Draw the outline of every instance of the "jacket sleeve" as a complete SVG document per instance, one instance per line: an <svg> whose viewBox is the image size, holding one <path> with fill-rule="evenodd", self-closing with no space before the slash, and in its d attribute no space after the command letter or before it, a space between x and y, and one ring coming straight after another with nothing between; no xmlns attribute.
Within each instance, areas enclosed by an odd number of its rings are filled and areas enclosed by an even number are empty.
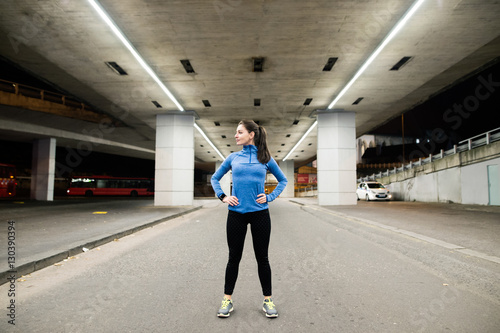
<svg viewBox="0 0 500 333"><path fill-rule="evenodd" d="M278 181L278 185L277 186L271 193L267 195L267 202L270 202L276 199L281 193L285 188L288 182L284 174L281 170L276 162L272 157L271 159L268 163L268 170L275 176Z"/></svg>
<svg viewBox="0 0 500 333"><path fill-rule="evenodd" d="M220 185L220 180L231 168L231 164L232 156L227 157L215 173L212 175L211 180L211 184L214 190L217 197L224 193Z"/></svg>

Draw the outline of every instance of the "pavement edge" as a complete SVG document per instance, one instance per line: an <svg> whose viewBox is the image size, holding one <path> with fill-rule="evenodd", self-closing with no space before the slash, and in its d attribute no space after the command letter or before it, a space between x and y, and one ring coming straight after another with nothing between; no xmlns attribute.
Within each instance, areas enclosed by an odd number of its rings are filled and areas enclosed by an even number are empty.
<svg viewBox="0 0 500 333"><path fill-rule="evenodd" d="M156 220L109 235L103 237L93 241L87 242L44 258L38 259L19 266L13 271L9 270L9 271L0 272L0 286L10 281L10 277L15 273L16 279L24 275L26 275L54 264L74 255L82 253L82 248L91 249L110 242L114 240L137 232L163 222L183 216L203 208L203 206L202 205Z"/></svg>

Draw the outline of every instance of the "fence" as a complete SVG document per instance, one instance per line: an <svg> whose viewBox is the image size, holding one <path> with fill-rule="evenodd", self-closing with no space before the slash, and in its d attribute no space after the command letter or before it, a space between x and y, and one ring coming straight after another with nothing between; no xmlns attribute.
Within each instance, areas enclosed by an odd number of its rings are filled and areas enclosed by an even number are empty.
<svg viewBox="0 0 500 333"><path fill-rule="evenodd" d="M401 172L419 166L431 163L434 161L441 159L447 156L456 154L465 151L471 150L478 147L490 144L491 143L500 140L500 127L490 131L470 138L465 140L461 141L450 150L441 150L440 153L434 155L430 154L427 158L421 158L415 162L413 161L400 167L395 167L392 169L388 169L384 172L379 172L378 174L374 174L370 176L362 177L357 180L358 182L374 180Z"/></svg>
<svg viewBox="0 0 500 333"><path fill-rule="evenodd" d="M19 95L42 100L60 104L70 107L90 111L97 112L87 105L77 100L67 96L60 94L33 87L26 85L8 81L0 79L0 91L3 91Z"/></svg>
<svg viewBox="0 0 500 333"><path fill-rule="evenodd" d="M316 183L312 184L296 184L295 192L294 196L297 197L312 197L317 196L317 185Z"/></svg>

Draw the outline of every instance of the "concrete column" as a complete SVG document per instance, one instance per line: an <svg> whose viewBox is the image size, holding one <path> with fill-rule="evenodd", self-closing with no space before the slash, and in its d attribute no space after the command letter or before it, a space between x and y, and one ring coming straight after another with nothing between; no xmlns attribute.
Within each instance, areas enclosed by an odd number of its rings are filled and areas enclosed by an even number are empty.
<svg viewBox="0 0 500 333"><path fill-rule="evenodd" d="M231 190L232 174L230 170L229 172L224 175L220 181L220 184L222 189L227 196L231 195ZM216 161L216 170L219 168L222 163L222 161Z"/></svg>
<svg viewBox="0 0 500 333"><path fill-rule="evenodd" d="M288 183L286 187L282 193L281 193L280 197L287 198L293 198L295 195L294 187L295 183L294 172L294 160L285 160L287 161L283 161L279 162L279 165L284 174L287 179Z"/></svg>
<svg viewBox="0 0 500 333"><path fill-rule="evenodd" d="M318 128L317 162L318 178L318 205L356 205L357 201L355 192L356 188L356 145L355 116L354 112L329 110L321 110L317 112Z"/></svg>
<svg viewBox="0 0 500 333"><path fill-rule="evenodd" d="M49 138L47 139L42 139L34 141L32 155L32 169L30 195L31 199L45 201L53 201L54 197L54 184L55 166L56 144L56 138Z"/></svg>
<svg viewBox="0 0 500 333"><path fill-rule="evenodd" d="M192 205L194 196L194 127L195 113L191 111L179 112L181 111L171 111L165 114L161 114L157 115L156 124L156 143L155 166L155 185L154 206L177 206Z"/></svg>

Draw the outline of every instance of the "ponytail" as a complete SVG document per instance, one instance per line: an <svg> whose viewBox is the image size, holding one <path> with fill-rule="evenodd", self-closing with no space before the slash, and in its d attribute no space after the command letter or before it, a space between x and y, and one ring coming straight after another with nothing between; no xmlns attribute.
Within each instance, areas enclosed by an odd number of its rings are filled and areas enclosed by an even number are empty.
<svg viewBox="0 0 500 333"><path fill-rule="evenodd" d="M258 125L252 120L243 120L238 124L244 126L248 132L254 132L255 134L254 138L254 142L257 148L257 158L260 163L264 164L268 163L271 159L271 155L267 143L267 133L264 127Z"/></svg>
<svg viewBox="0 0 500 333"><path fill-rule="evenodd" d="M257 153L257 157L260 163L265 164L269 162L271 158L271 155L267 145L267 133L264 127L260 126L258 127L259 133L259 134L254 141L256 145L258 150Z"/></svg>

